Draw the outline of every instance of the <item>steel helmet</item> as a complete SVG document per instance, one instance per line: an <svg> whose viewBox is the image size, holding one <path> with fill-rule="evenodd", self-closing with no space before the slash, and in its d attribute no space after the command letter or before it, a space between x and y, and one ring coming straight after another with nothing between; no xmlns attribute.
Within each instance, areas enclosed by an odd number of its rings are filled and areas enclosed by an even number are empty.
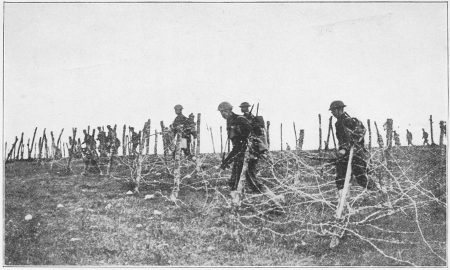
<svg viewBox="0 0 450 270"><path fill-rule="evenodd" d="M333 101L330 106L329 110L332 110L334 108L346 107L346 106L342 101L338 100L337 101Z"/></svg>
<svg viewBox="0 0 450 270"><path fill-rule="evenodd" d="M182 111L183 107L183 106L179 104L178 104L173 108L176 109L181 109Z"/></svg>
<svg viewBox="0 0 450 270"><path fill-rule="evenodd" d="M230 103L225 101L225 102L220 103L218 107L218 111L225 110L231 110L233 107Z"/></svg>
<svg viewBox="0 0 450 270"><path fill-rule="evenodd" d="M239 107L250 107L250 104L248 102L245 102L241 103Z"/></svg>

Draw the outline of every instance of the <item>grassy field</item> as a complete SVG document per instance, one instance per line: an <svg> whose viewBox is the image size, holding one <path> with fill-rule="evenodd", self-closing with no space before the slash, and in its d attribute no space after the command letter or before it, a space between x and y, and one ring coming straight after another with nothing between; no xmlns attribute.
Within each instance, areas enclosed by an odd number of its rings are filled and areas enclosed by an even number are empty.
<svg viewBox="0 0 450 270"><path fill-rule="evenodd" d="M394 151L391 167L376 166L372 177L386 178L390 175L394 187L390 193L394 209L380 209L375 206L380 200L376 193L363 193L360 187L352 187L352 207L358 210L354 213L347 213L344 222L334 220L335 203L334 168L325 162L304 158L315 153L273 152L274 162L262 166L260 178L276 192L285 196L285 215L272 213L266 199L257 195L247 195L239 212L230 207L227 188L228 170L224 172L214 167L221 163L219 155L206 155L198 161L202 171L191 176L197 164L183 160L181 191L176 203L169 199L173 185L171 163L161 164L161 158L149 157L139 194L126 195L133 185L130 180L134 177L132 160L122 160L115 165L112 177L94 175L82 176L83 164L79 159L73 163L73 174L67 176L63 171L64 160L55 163L15 162L5 164L5 265L102 265L247 266L403 266L411 265L446 266L446 184L445 156L440 148L404 147ZM339 246L333 249L329 247L334 227L344 233ZM25 220L26 215L32 215L32 220ZM150 194L155 196L146 200Z"/></svg>

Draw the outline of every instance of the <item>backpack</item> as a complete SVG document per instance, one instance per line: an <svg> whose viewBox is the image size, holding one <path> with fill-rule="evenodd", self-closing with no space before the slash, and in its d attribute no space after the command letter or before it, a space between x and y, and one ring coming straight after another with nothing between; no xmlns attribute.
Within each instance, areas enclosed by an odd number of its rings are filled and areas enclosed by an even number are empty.
<svg viewBox="0 0 450 270"><path fill-rule="evenodd" d="M263 154L269 150L268 148L267 137L265 128L265 124L264 120L262 116L256 116L252 118L251 123L252 130L251 132L253 139L253 150L259 154Z"/></svg>

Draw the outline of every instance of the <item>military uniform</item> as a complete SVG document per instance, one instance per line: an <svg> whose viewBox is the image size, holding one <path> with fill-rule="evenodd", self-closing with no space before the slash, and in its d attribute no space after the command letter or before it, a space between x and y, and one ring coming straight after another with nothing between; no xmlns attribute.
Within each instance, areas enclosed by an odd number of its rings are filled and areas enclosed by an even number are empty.
<svg viewBox="0 0 450 270"><path fill-rule="evenodd" d="M428 140L428 133L423 130L423 135L422 139L424 139L423 145L429 145Z"/></svg>
<svg viewBox="0 0 450 270"><path fill-rule="evenodd" d="M221 167L225 168L229 163L233 162L233 166L230 179L229 180L229 185L232 191L236 190L238 186L244 163L246 150L247 150L250 133L252 128L250 122L245 117L236 115L233 112L227 120L227 130L228 138L232 143L233 146L231 151L222 163ZM250 144L248 164L246 175L246 179L249 189L254 192L265 192L265 186L257 180L256 173L257 175L257 165L258 161L257 154L252 149Z"/></svg>
<svg viewBox="0 0 450 270"><path fill-rule="evenodd" d="M352 173L358 184L370 190L372 190L376 188L375 184L367 178L366 172L367 168L368 152L364 146L364 141L365 127L358 119L349 117L348 115L344 113L337 120L335 125L337 138L339 143L339 150L345 150L345 154L339 158L336 163L336 185L338 190L343 190L345 179L351 146L354 145L354 152L352 160Z"/></svg>
<svg viewBox="0 0 450 270"><path fill-rule="evenodd" d="M140 140L140 138L139 134L134 131L134 129L131 129L131 139L132 149L132 153L137 153L136 149L139 144Z"/></svg>
<svg viewBox="0 0 450 270"><path fill-rule="evenodd" d="M407 136L408 146L410 145L414 145L412 143L412 134L408 129L407 131Z"/></svg>
<svg viewBox="0 0 450 270"><path fill-rule="evenodd" d="M185 139L186 139L186 148L182 148L183 151L186 157L192 156L191 155L190 147L191 143L191 135L193 135L195 140L197 134L195 128L195 122L191 119L186 117L182 114L179 114L174 120L172 124L172 130L173 134L176 134L176 130L181 127L181 137Z"/></svg>

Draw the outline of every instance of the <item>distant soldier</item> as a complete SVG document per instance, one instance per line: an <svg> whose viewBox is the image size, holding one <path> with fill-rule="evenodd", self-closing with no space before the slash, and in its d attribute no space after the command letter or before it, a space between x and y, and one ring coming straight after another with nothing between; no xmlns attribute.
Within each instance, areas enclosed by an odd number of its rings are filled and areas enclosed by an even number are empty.
<svg viewBox="0 0 450 270"><path fill-rule="evenodd" d="M411 145L413 146L412 139L412 134L407 128L406 132L407 130L407 134L406 137L408 142L408 146Z"/></svg>
<svg viewBox="0 0 450 270"><path fill-rule="evenodd" d="M422 127L423 133L423 135L422 139L424 139L423 145L430 145L428 141L428 134Z"/></svg>
<svg viewBox="0 0 450 270"><path fill-rule="evenodd" d="M120 145L120 140L117 138L115 130L109 125L107 125L108 130L107 141L106 139L107 145L107 149L108 153L110 153L112 149L114 155L118 153L118 149ZM115 141L114 139L115 137Z"/></svg>
<svg viewBox="0 0 450 270"><path fill-rule="evenodd" d="M101 157L105 157L107 156L106 141L106 133L102 130L100 126L96 128L98 129L98 131L97 140L99 141L99 145L98 149Z"/></svg>
<svg viewBox="0 0 450 270"><path fill-rule="evenodd" d="M394 135L395 146L401 146L399 135L395 132L397 131L393 131Z"/></svg>
<svg viewBox="0 0 450 270"><path fill-rule="evenodd" d="M353 175L359 185L369 190L377 190L377 186L372 180L368 178L366 173L367 169L368 152L364 145L364 137L366 130L362 122L355 118L349 116L344 110L345 104L341 101L333 101L330 106L331 113L337 120L335 124L336 135L339 145L339 156L336 162L336 180L335 180L338 191L339 201L342 196L349 159L350 150L353 146L354 150L351 167Z"/></svg>
<svg viewBox="0 0 450 270"><path fill-rule="evenodd" d="M191 158L191 134L196 140L197 136L195 129L195 122L191 119L186 117L182 114L183 106L178 104L174 108L176 115L177 115L173 122L171 126L171 132L175 135L178 129L182 130L181 131L181 136L185 143L181 147L181 149L184 153L187 158ZM174 153L175 156L175 150Z"/></svg>
<svg viewBox="0 0 450 270"><path fill-rule="evenodd" d="M131 139L130 143L132 144L132 152L133 154L137 154L137 146L138 146L140 142L140 138L139 134L134 131L134 127L129 127L129 129L131 133Z"/></svg>
<svg viewBox="0 0 450 270"><path fill-rule="evenodd" d="M291 149L288 143L286 143L286 150L291 150Z"/></svg>
<svg viewBox="0 0 450 270"><path fill-rule="evenodd" d="M446 137L446 125L445 121L440 121L440 131L441 129L440 136L440 145L443 145L443 139L445 135Z"/></svg>
<svg viewBox="0 0 450 270"><path fill-rule="evenodd" d="M241 108L241 111L247 119L252 120L253 116L254 117L249 110L250 104L248 102L245 102L241 103L239 107Z"/></svg>
<svg viewBox="0 0 450 270"><path fill-rule="evenodd" d="M232 112L232 105L227 102L223 102L218 105L218 110L226 121L228 138L232 144L232 150L222 162L221 169L226 169L230 163L234 163L229 181L230 190L230 194L235 204L239 204L240 200L240 190L238 190L239 183L244 165L246 153L246 150L249 149L249 154L247 166L245 173L245 178L249 189L253 192L258 193L262 193L269 197L276 206L275 210L279 211L283 211L279 201L280 200L270 189L257 179L257 162L258 164L259 153L254 151L252 143L252 128L251 124L245 116L239 116Z"/></svg>
<svg viewBox="0 0 450 270"><path fill-rule="evenodd" d="M85 134L83 144L85 144L85 147L89 149L89 151L92 151L95 156L96 154L96 142L93 136L87 133L86 130L83 130L84 136Z"/></svg>

